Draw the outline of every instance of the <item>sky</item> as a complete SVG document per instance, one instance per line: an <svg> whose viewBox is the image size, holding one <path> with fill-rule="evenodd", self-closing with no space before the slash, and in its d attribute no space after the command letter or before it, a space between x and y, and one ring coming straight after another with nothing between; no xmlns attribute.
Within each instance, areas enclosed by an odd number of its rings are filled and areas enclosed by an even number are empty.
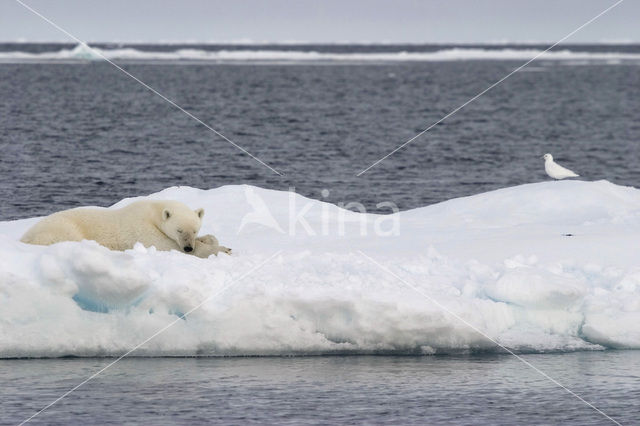
<svg viewBox="0 0 640 426"><path fill-rule="evenodd" d="M346 42L369 43L452 43L553 42L563 37L617 1L614 0L306 0L21 0L80 39L89 42L103 41L118 42L274 42L278 43L295 42L326 43ZM611 42L640 42L640 0L625 0L615 8L570 38L566 43ZM0 0L0 41L71 41L66 36L13 0Z"/></svg>

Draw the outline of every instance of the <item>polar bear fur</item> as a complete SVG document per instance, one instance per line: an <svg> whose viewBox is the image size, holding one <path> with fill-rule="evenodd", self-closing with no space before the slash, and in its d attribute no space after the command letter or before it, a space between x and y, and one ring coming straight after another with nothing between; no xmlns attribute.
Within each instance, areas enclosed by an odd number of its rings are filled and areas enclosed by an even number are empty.
<svg viewBox="0 0 640 426"><path fill-rule="evenodd" d="M25 243L41 245L48 245L64 241L92 240L112 250L124 250L133 248L137 241L147 247L153 246L162 251L176 250L205 258L220 251L230 254L230 249L220 246L216 238L210 235L197 237L204 213L203 209L192 210L182 203L175 201L155 201L146 200L136 202L119 209L93 208L79 208L58 212L44 218L28 230L20 240Z"/></svg>

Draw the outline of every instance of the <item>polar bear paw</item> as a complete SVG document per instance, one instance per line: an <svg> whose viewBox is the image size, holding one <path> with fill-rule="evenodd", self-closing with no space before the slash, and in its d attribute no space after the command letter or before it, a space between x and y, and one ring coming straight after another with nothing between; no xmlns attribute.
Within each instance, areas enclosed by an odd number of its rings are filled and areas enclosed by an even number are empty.
<svg viewBox="0 0 640 426"><path fill-rule="evenodd" d="M212 235L208 234L200 237L197 237L196 240L206 245L218 246L219 244L217 239Z"/></svg>
<svg viewBox="0 0 640 426"><path fill-rule="evenodd" d="M206 258L212 254L216 256L221 252L231 255L232 251L231 249L220 245L216 237L212 235L208 234L197 238L196 252L195 255L199 257Z"/></svg>

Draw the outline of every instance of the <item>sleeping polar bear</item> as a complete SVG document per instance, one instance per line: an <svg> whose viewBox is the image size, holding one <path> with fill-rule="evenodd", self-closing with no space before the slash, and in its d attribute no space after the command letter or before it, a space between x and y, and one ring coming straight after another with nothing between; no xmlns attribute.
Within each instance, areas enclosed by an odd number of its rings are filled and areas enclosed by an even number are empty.
<svg viewBox="0 0 640 426"><path fill-rule="evenodd" d="M231 255L231 249L219 245L217 239L211 235L197 237L205 210L201 208L194 211L178 201L160 201L142 200L119 209L93 208L77 208L58 212L44 218L28 230L20 240L25 243L41 245L48 245L64 241L92 240L112 250L124 250L132 248L137 241L147 247L153 246L162 251L176 250L205 258L220 251Z"/></svg>

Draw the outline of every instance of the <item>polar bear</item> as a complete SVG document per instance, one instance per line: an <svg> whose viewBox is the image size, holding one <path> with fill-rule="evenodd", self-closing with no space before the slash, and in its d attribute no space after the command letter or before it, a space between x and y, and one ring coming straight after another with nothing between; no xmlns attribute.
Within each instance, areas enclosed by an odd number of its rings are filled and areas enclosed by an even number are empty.
<svg viewBox="0 0 640 426"><path fill-rule="evenodd" d="M194 211L182 203L175 201L158 201L145 200L132 203L125 207L118 209L94 208L78 208L58 212L44 218L28 230L21 239L23 243L42 245L48 245L64 241L92 240L112 250L121 250L131 249L137 241L148 247L153 246L162 251L176 250L205 258L212 254L217 255L220 251L231 255L231 250L218 244L217 239L211 235L197 237L205 210L201 208Z"/></svg>

